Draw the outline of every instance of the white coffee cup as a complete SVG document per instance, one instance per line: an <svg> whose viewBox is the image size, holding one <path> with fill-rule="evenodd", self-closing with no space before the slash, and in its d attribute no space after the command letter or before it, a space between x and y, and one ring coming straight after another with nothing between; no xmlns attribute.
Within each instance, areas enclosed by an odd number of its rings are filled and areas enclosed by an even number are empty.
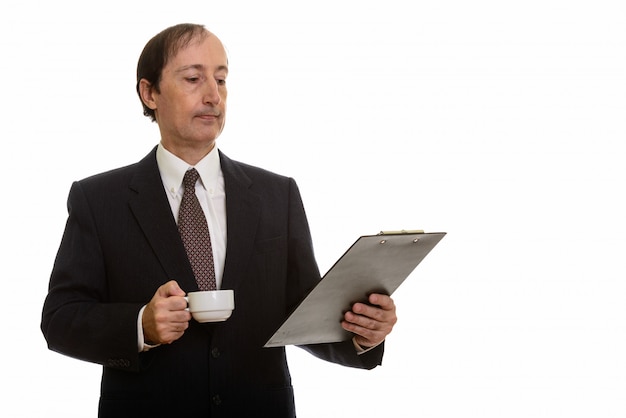
<svg viewBox="0 0 626 418"><path fill-rule="evenodd" d="M186 298L188 305L188 309L191 313L194 319L198 322L215 322L224 321L230 317L234 308L234 291L231 289L217 290L189 292Z"/></svg>

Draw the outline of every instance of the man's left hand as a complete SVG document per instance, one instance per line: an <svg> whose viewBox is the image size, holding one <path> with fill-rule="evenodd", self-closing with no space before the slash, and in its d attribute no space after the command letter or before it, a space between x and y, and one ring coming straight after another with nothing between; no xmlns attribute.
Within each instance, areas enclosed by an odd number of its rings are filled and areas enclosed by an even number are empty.
<svg viewBox="0 0 626 418"><path fill-rule="evenodd" d="M355 342L364 348L372 347L381 343L391 331L397 320L395 303L391 297L387 295L373 293L368 297L369 305L364 303L356 303L352 306L352 310L345 313L342 323L343 328L355 334Z"/></svg>

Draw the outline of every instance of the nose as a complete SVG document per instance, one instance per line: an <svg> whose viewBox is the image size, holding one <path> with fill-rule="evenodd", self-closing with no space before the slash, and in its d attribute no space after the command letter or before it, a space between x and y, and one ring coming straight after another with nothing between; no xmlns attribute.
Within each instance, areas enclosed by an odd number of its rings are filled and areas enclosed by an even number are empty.
<svg viewBox="0 0 626 418"><path fill-rule="evenodd" d="M216 105L220 104L222 99L220 93L218 83L215 79L209 79L205 84L205 88L203 100L206 104Z"/></svg>

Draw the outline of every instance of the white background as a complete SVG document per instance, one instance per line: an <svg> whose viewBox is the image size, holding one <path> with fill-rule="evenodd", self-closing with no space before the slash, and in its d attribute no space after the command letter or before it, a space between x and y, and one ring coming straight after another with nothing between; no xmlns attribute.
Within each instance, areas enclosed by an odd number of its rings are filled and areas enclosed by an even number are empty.
<svg viewBox="0 0 626 418"><path fill-rule="evenodd" d="M136 61L145 42L160 30L179 22L203 23L223 40L230 54L229 117L218 146L231 157L294 177L301 188L322 273L360 235L405 228L449 233L394 295L400 320L389 337L383 366L369 373L325 363L300 350L288 348L300 417L626 417L626 201L623 196L626 177L626 5L620 0L438 1L197 1L123 1L93 2L4 0L0 9L2 196L2 358L0 415L10 417L95 417L101 368L48 351L39 329L40 312L66 216L65 204L71 181L141 159L158 141L157 127L144 117L134 90Z"/></svg>

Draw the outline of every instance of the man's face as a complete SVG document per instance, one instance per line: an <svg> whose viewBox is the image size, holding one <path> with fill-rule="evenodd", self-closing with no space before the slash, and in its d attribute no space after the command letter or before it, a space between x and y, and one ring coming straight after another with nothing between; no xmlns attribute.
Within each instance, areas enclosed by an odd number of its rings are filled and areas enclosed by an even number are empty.
<svg viewBox="0 0 626 418"><path fill-rule="evenodd" d="M219 39L214 34L195 39L170 59L163 69L160 85L160 94L153 87L151 90L157 123L161 132L161 140L165 147L176 154L180 151L184 153L191 150L208 152L213 148L215 140L223 130L225 120L227 91L226 87L227 67L227 55Z"/></svg>

